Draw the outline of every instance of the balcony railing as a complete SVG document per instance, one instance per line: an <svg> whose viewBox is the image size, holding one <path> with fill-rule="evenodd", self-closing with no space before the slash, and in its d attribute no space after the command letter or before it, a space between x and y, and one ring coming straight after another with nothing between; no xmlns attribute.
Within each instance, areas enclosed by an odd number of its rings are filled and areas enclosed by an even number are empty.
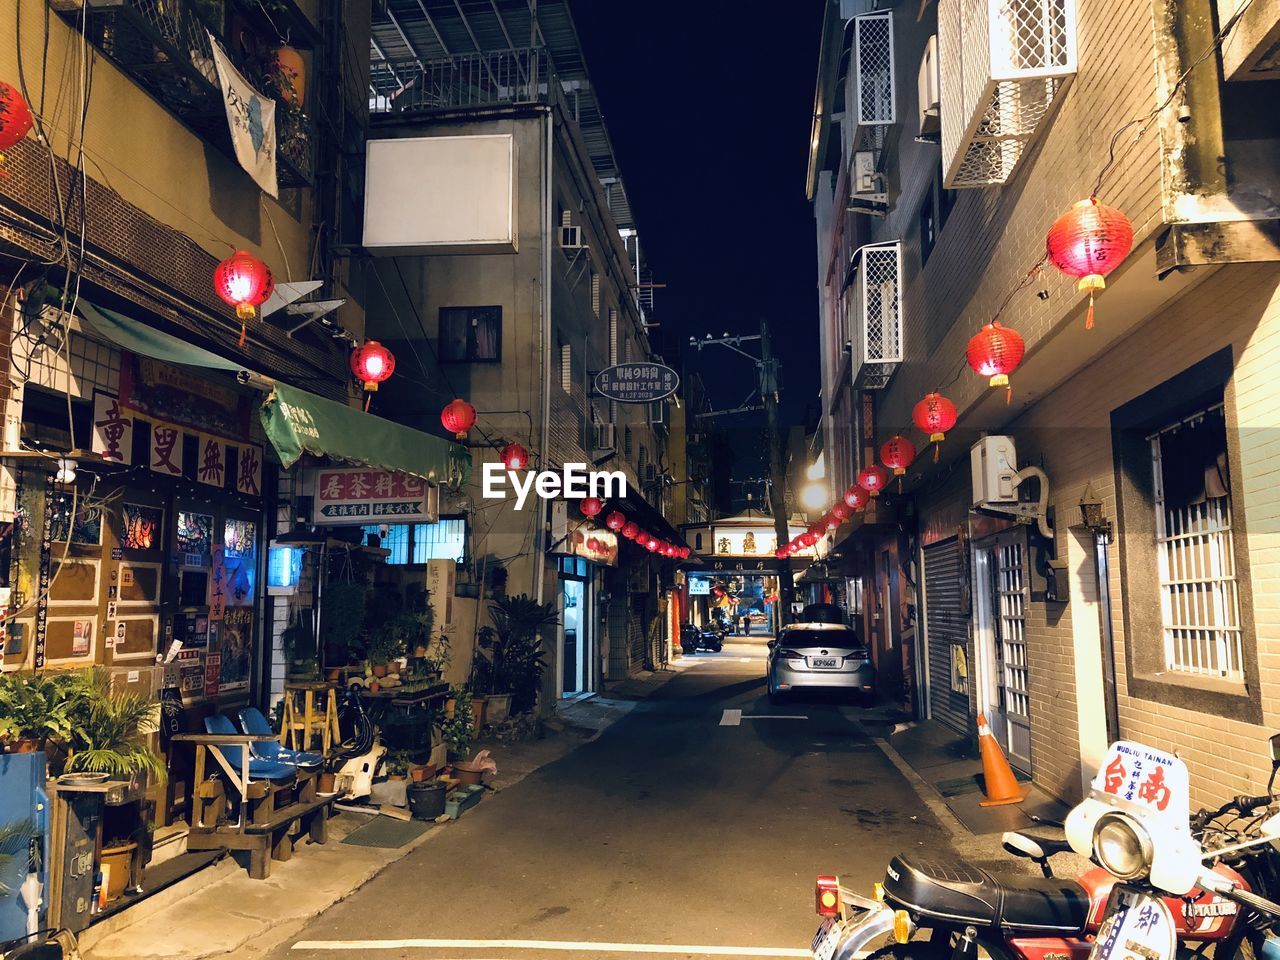
<svg viewBox="0 0 1280 960"><path fill-rule="evenodd" d="M453 110L542 101L546 99L551 75L550 61L544 48L525 48L514 50L461 55L439 60L424 61L412 58L396 60L375 60L370 65L370 111L375 114L415 113Z"/></svg>
<svg viewBox="0 0 1280 960"><path fill-rule="evenodd" d="M209 22L210 14L220 21L221 4L207 0L122 0L114 5L92 5L88 7L86 30L89 41L171 110L186 126L233 157L234 155L208 33L222 36L221 23ZM280 187L297 187L311 184L314 165L314 137L309 118L277 98L277 173ZM225 51L248 81L266 96L273 92L270 79L224 44ZM68 18L74 26L79 22L78 15Z"/></svg>

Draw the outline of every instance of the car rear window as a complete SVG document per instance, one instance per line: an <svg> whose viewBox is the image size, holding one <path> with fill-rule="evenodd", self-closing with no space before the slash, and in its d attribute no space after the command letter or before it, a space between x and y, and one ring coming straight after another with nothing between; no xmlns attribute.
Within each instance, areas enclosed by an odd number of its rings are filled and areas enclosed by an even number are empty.
<svg viewBox="0 0 1280 960"><path fill-rule="evenodd" d="M814 647L838 648L842 649L855 648L861 649L865 647L854 630L813 630L797 629L785 631L780 639L780 644L785 647L799 648Z"/></svg>

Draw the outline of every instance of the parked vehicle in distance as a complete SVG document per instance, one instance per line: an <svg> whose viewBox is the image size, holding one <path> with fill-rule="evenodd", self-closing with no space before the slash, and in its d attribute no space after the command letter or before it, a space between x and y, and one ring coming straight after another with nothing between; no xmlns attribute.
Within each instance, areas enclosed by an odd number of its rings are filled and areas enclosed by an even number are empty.
<svg viewBox="0 0 1280 960"><path fill-rule="evenodd" d="M702 651L718 653L722 651L724 638L720 628L713 626L699 627L685 622L681 627L680 641L682 653L689 655Z"/></svg>
<svg viewBox="0 0 1280 960"><path fill-rule="evenodd" d="M842 608L835 604L820 603L806 605L796 621L797 624L806 623L821 623L842 625L846 622Z"/></svg>
<svg viewBox="0 0 1280 960"><path fill-rule="evenodd" d="M767 670L768 692L771 702L778 703L787 695L798 691L829 689L844 691L869 700L875 691L875 670L866 647L853 629L843 625L819 623L802 623L786 626L776 639L770 641Z"/></svg>

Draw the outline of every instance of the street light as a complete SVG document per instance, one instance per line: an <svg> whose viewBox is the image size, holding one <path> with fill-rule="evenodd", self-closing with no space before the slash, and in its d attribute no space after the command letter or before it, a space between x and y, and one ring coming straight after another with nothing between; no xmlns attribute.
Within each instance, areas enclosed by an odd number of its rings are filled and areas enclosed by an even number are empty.
<svg viewBox="0 0 1280 960"><path fill-rule="evenodd" d="M1082 524L1095 534L1104 534L1109 537L1112 528L1110 520L1104 514L1102 501L1097 495L1090 482L1086 487L1079 502Z"/></svg>
<svg viewBox="0 0 1280 960"><path fill-rule="evenodd" d="M802 489L800 498L802 504L809 513L823 511L829 504L829 492L825 483L821 481L812 481Z"/></svg>

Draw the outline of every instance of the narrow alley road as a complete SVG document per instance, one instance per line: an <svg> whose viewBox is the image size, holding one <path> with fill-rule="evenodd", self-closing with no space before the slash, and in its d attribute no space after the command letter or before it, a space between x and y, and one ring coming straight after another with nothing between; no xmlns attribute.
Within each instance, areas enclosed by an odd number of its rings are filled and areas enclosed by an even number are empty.
<svg viewBox="0 0 1280 960"><path fill-rule="evenodd" d="M273 956L301 960L363 956L477 960L656 956L803 956L816 925L812 879L820 872L838 872L859 889L882 877L886 860L899 849L939 848L947 836L893 765L852 721L859 708L818 701L772 707L764 693L764 645L731 643L719 655L707 655L595 740L484 803L311 924Z"/></svg>

